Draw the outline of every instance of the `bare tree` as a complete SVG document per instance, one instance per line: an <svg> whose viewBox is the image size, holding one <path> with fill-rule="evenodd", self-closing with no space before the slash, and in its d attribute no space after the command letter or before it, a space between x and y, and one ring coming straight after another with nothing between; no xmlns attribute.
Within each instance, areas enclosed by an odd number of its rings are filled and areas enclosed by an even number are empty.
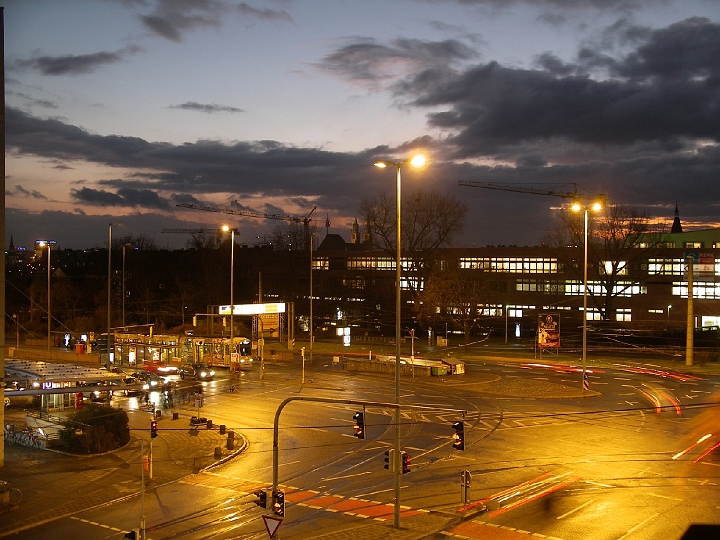
<svg viewBox="0 0 720 540"><path fill-rule="evenodd" d="M483 304L492 303L494 296L489 282L484 280L481 272L473 271L461 271L456 267L446 270L434 270L427 280L423 290L416 295L414 310L421 320L430 324L450 321L463 330L466 345L472 330L479 318Z"/></svg>
<svg viewBox="0 0 720 540"><path fill-rule="evenodd" d="M315 234L316 226L309 222L307 226L301 223L293 222L281 222L274 226L270 235L270 241L276 250L284 250L288 251L292 250L309 251L309 240L310 236Z"/></svg>
<svg viewBox="0 0 720 540"><path fill-rule="evenodd" d="M633 289L641 284L634 275L646 275L646 272L638 272L659 245L662 237L662 226L651 222L645 213L637 208L617 205L606 207L602 215L589 217L588 224L588 268L593 269L591 281L596 282L599 286L588 285L588 298L601 313L604 320L609 320L613 314L614 300L619 297L631 294ZM564 264L566 269L570 269L579 279L583 279L584 267L584 254L582 250L584 243L584 214L568 211L562 213L554 228L546 236L546 242ZM580 248L571 255L567 248L574 246Z"/></svg>
<svg viewBox="0 0 720 540"><path fill-rule="evenodd" d="M402 251L410 257L412 268L416 271L423 267L423 262L431 260L433 252L438 248L451 246L454 241L462 232L468 207L453 195L436 192L418 190L402 200ZM385 192L361 201L360 212L364 221L370 225L374 248L385 251L395 259L396 253L396 200Z"/></svg>

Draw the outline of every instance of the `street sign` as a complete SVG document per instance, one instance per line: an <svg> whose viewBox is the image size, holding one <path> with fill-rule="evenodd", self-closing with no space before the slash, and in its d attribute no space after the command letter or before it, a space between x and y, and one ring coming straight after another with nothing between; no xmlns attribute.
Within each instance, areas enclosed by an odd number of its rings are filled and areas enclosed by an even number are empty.
<svg viewBox="0 0 720 540"><path fill-rule="evenodd" d="M272 516L262 515L265 525L266 529L271 539L274 537L279 527L282 522L282 519L277 517Z"/></svg>

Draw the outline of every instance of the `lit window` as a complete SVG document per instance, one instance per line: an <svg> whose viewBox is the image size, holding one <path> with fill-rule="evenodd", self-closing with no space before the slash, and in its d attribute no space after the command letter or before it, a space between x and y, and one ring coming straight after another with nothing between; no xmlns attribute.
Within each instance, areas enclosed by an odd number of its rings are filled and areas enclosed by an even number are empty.
<svg viewBox="0 0 720 540"><path fill-rule="evenodd" d="M621 322L628 322L632 320L631 317L631 309L625 308L618 308L616 311L616 321Z"/></svg>

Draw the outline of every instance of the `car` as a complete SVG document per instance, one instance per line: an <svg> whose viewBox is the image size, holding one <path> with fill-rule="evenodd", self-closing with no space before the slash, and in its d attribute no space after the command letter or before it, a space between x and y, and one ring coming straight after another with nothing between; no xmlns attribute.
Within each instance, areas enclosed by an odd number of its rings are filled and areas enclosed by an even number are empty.
<svg viewBox="0 0 720 540"><path fill-rule="evenodd" d="M193 378L197 380L209 380L213 379L215 372L206 364L182 364L178 369L178 373L181 379L188 378Z"/></svg>
<svg viewBox="0 0 720 540"><path fill-rule="evenodd" d="M170 384L167 380L156 373L144 371L139 371L131 374L131 377L143 383L143 389L152 391L159 390L163 390L170 386Z"/></svg>

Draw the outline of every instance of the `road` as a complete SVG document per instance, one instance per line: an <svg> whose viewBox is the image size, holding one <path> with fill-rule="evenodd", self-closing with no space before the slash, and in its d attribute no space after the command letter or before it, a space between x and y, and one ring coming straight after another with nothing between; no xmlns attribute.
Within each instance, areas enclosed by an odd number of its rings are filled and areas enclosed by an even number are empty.
<svg viewBox="0 0 720 540"><path fill-rule="evenodd" d="M692 523L720 524L720 451L709 451L720 439L717 410L709 401L720 388L720 377L681 377L655 368L643 369L620 362L589 374L591 392L582 393L578 371L545 363L468 361L466 376L402 379L402 447L411 457L411 473L402 476L401 501L403 508L400 531L393 528L393 477L384 467L385 451L393 445L392 409L379 404L365 406L366 440L354 438L353 414L364 409L358 405L293 401L281 413L279 439L279 482L287 494L286 514L276 537L286 539L331 538L498 538L521 540L546 537L560 539L679 539ZM223 372L213 383L206 383L203 415L244 435L249 445L240 456L214 469L161 485L155 484L143 499L149 538L268 538L261 515L272 515L256 505L253 492L272 483L272 425L279 403L290 397L318 398L386 403L394 398L393 376L350 373L317 356L302 385L299 365L268 364L263 381L257 370L234 376ZM122 538L122 532L137 526L143 503L137 494L129 494L111 504L80 512L32 530L32 538ZM465 420L466 450L452 450L453 421ZM466 470L472 475L469 505L461 503L460 474ZM134 398L119 398L130 409ZM708 432L714 435L697 443Z"/></svg>

